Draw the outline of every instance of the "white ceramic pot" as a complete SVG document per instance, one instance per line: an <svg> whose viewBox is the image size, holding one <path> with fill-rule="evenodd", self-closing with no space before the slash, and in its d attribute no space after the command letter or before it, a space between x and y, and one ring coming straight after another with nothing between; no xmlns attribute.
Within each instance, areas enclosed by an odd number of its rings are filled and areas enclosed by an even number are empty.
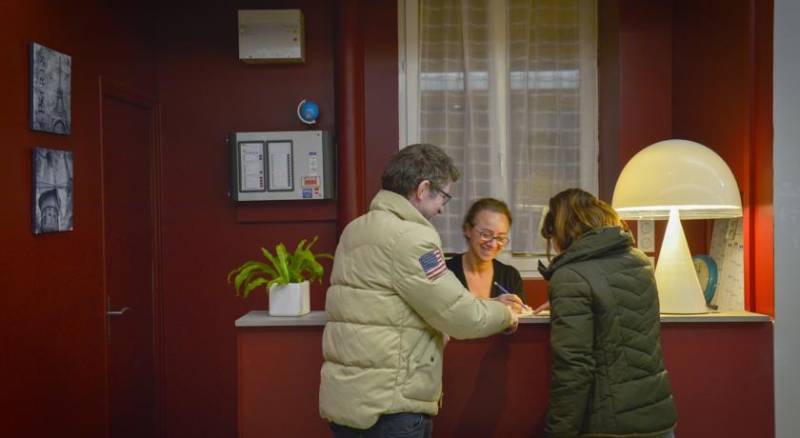
<svg viewBox="0 0 800 438"><path fill-rule="evenodd" d="M306 314L310 312L310 305L309 284L308 280L301 283L291 283L284 285L274 285L270 288L269 295L269 314L272 316L298 316Z"/></svg>

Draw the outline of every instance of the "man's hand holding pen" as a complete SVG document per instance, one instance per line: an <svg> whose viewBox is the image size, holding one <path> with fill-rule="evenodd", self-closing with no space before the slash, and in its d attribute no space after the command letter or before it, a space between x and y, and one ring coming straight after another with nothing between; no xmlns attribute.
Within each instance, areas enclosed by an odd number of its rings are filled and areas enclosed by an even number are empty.
<svg viewBox="0 0 800 438"><path fill-rule="evenodd" d="M525 311L527 307L516 294L505 294L505 293L498 296L494 299L501 302L506 305L513 310L515 314L520 314Z"/></svg>
<svg viewBox="0 0 800 438"><path fill-rule="evenodd" d="M511 319L511 323L507 329L502 333L507 334L512 334L517 330L519 322L519 312L510 305L504 302L497 297L493 299L502 302L506 305Z"/></svg>

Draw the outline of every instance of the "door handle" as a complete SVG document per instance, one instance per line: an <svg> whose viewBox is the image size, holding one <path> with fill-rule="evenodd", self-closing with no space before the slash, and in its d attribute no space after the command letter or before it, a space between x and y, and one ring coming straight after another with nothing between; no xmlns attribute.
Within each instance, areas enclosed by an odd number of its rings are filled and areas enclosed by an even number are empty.
<svg viewBox="0 0 800 438"><path fill-rule="evenodd" d="M133 310L129 307L123 307L122 309L118 310L109 310L106 312L108 316L112 317L116 317L121 316L126 312L130 310Z"/></svg>
<svg viewBox="0 0 800 438"><path fill-rule="evenodd" d="M107 298L107 307L106 314L107 316L106 321L106 325L107 343L111 343L111 319L124 315L126 312L134 310L131 308L126 306L118 310L112 310L111 305L111 298L109 295Z"/></svg>

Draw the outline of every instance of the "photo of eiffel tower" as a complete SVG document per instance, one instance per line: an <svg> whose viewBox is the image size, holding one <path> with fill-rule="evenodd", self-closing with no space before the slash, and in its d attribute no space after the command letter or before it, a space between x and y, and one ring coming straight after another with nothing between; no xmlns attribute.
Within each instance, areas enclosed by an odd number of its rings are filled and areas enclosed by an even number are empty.
<svg viewBox="0 0 800 438"><path fill-rule="evenodd" d="M65 135L70 134L71 128L71 57L36 43L31 43L31 129L39 131Z"/></svg>

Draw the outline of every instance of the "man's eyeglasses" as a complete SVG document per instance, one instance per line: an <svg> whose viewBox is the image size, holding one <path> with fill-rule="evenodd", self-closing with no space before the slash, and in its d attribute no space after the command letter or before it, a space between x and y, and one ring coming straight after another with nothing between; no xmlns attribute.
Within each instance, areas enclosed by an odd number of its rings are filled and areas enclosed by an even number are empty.
<svg viewBox="0 0 800 438"><path fill-rule="evenodd" d="M496 241L498 245L503 246L509 242L509 238L506 236L495 236L491 231L485 230L477 230L482 243L489 243L492 239Z"/></svg>
<svg viewBox="0 0 800 438"><path fill-rule="evenodd" d="M445 191L441 189L437 189L436 191L442 195L444 199L443 206L447 204L453 197L452 195Z"/></svg>

